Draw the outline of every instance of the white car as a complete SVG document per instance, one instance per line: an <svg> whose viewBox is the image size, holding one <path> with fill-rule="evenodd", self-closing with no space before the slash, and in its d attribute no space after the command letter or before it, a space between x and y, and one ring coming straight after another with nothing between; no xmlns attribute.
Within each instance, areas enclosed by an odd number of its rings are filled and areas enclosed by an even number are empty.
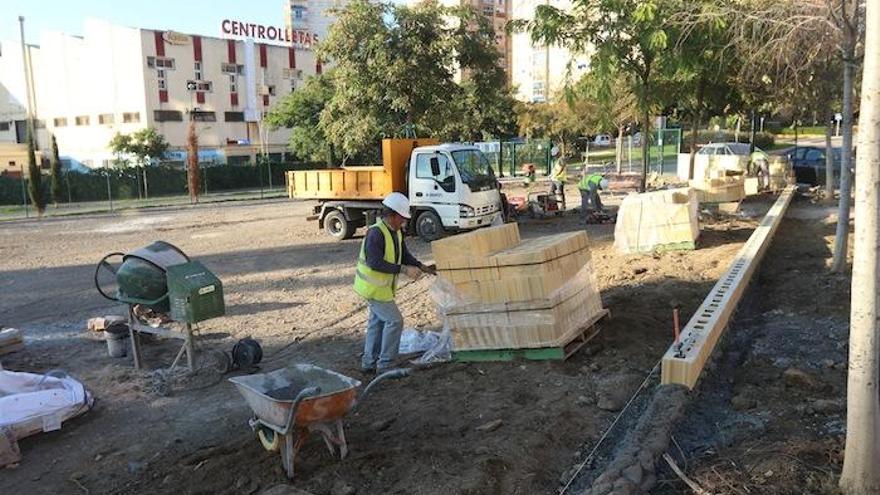
<svg viewBox="0 0 880 495"><path fill-rule="evenodd" d="M594 146L606 147L612 145L612 139L610 135L606 134L598 134L593 141Z"/></svg>

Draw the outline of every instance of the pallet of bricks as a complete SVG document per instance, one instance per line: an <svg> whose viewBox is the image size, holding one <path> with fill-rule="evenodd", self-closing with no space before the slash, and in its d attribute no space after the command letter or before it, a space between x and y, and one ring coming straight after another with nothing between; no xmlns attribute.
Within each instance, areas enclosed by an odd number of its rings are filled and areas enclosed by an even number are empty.
<svg viewBox="0 0 880 495"><path fill-rule="evenodd" d="M565 233L522 241L516 223L482 229L433 242L432 251L438 270L439 279L433 290L433 296L453 340L453 357L460 361L507 360L516 358L537 359L566 359L590 339L597 331L596 322L609 313L603 307L591 265L589 244L586 232Z"/></svg>

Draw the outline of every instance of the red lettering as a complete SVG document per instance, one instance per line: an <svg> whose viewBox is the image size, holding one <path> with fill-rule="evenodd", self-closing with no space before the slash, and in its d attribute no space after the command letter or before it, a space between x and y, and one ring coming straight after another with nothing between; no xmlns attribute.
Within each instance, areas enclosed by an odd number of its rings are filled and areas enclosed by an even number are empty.
<svg viewBox="0 0 880 495"><path fill-rule="evenodd" d="M222 32L225 34L231 34L231 26L230 28L231 21L227 19L222 21Z"/></svg>
<svg viewBox="0 0 880 495"><path fill-rule="evenodd" d="M258 28L258 33L257 37L261 39L265 39L266 37L265 31L266 32L265 26L259 25Z"/></svg>
<svg viewBox="0 0 880 495"><path fill-rule="evenodd" d="M311 33L306 33L305 38L306 41L305 41L307 45L311 45L312 44L312 40Z"/></svg>
<svg viewBox="0 0 880 495"><path fill-rule="evenodd" d="M313 41L314 43L318 43L318 35L313 33L312 36Z"/></svg>

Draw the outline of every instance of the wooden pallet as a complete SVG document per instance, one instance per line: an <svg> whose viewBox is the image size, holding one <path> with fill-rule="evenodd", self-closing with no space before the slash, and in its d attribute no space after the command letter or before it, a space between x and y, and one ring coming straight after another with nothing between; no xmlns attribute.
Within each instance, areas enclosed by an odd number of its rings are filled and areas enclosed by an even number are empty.
<svg viewBox="0 0 880 495"><path fill-rule="evenodd" d="M586 324L575 332L560 339L560 344L555 346L536 348L469 350L453 351L452 356L453 361L460 362L483 362L510 361L522 359L531 360L551 360L564 361L573 355L591 340L600 332L598 324L603 318L610 317L609 309L603 309Z"/></svg>

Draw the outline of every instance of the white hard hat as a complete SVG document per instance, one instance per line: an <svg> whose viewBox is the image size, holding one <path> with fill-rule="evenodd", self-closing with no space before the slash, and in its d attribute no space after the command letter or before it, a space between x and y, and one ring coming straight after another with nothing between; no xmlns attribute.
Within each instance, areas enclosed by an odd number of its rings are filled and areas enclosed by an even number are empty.
<svg viewBox="0 0 880 495"><path fill-rule="evenodd" d="M557 156L559 153L559 149L557 146L553 146L551 149L551 155L553 156Z"/></svg>
<svg viewBox="0 0 880 495"><path fill-rule="evenodd" d="M599 183L600 188L604 190L605 188L606 190L609 184L607 179L603 178L602 178Z"/></svg>
<svg viewBox="0 0 880 495"><path fill-rule="evenodd" d="M407 219L411 219L410 206L408 198L400 192L392 192L382 200L382 204Z"/></svg>

